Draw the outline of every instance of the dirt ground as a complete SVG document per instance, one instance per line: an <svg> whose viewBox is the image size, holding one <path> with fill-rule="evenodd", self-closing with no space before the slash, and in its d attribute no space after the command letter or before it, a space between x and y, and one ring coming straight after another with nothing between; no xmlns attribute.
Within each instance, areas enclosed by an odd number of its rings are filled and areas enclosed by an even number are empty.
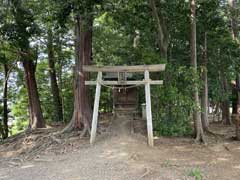
<svg viewBox="0 0 240 180"><path fill-rule="evenodd" d="M190 138L166 138L160 137L155 139L155 147L151 148L147 146L147 141L146 137L138 133L132 133L129 127L130 121L126 119L119 122L112 122L108 128L101 130L94 145L89 145L88 138L80 139L76 134L68 137L51 136L55 130L48 130L31 134L24 133L9 140L0 146L0 180L192 180L196 179L213 180L240 180L240 143L231 139L234 133L234 127L226 127L220 124L215 124L211 125L211 129L219 134L226 134L223 136L207 136L208 145L200 145L194 144Z"/></svg>

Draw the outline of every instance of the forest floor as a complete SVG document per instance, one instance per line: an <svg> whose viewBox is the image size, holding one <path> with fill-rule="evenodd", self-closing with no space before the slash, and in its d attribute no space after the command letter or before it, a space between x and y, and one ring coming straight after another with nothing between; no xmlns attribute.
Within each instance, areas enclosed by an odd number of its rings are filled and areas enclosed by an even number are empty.
<svg viewBox="0 0 240 180"><path fill-rule="evenodd" d="M234 136L234 126L230 127L215 123L211 125L211 130L222 135L216 137L211 135L207 136L208 145L195 144L190 138L172 138L160 137L155 139L155 147L151 148L147 146L147 138L139 133L131 133L131 122L126 118L122 118L121 122L113 121L108 127L102 128L97 137L97 142L93 145L89 145L89 138L79 139L78 133L63 135L53 135L59 128L54 128L36 131L32 133L22 133L9 139L0 145L0 180L192 180L196 179L215 180L240 180L240 142L233 141L231 137ZM104 119L101 126L104 127Z"/></svg>

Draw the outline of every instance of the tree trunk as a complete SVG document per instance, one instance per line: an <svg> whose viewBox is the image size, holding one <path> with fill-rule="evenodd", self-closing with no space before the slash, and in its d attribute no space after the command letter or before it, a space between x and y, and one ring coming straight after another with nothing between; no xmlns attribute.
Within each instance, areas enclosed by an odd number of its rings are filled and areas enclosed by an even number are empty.
<svg viewBox="0 0 240 180"><path fill-rule="evenodd" d="M202 71L202 75L203 89L201 95L201 119L204 131L208 131L209 122L208 119L208 81L207 62L208 64L207 55L207 33L205 33L204 37L204 41L203 58Z"/></svg>
<svg viewBox="0 0 240 180"><path fill-rule="evenodd" d="M219 117L221 112L219 111L221 110L220 107L221 102L216 102L216 104L213 114L214 114L213 118L213 122L215 122L215 118L217 117L217 122L220 121L220 117Z"/></svg>
<svg viewBox="0 0 240 180"><path fill-rule="evenodd" d="M35 66L32 60L26 59L27 60L22 60L23 64L25 75L26 86L28 94L29 108L30 119L29 120L29 127L30 129L43 128L45 127L45 123L43 117L41 108L40 103L35 76Z"/></svg>
<svg viewBox="0 0 240 180"><path fill-rule="evenodd" d="M197 60L196 51L197 53L196 46L196 4L195 0L190 0L191 18L191 57L191 63L193 67L196 74L197 74ZM204 142L204 136L202 124L201 117L201 115L198 109L196 109L193 114L193 118L194 122L196 142ZM194 99L196 104L199 109L200 107L198 88L197 84L195 84L194 87Z"/></svg>
<svg viewBox="0 0 240 180"><path fill-rule="evenodd" d="M82 137L86 132L90 132L90 124L92 115L91 110L89 98L89 92L86 86L85 87L85 82L88 78L88 73L84 72L83 71L83 65L87 65L90 64L91 59L92 55L92 29L93 19L88 20L83 18L83 17L79 15L76 17L75 34L76 38L75 45L75 71L74 94L74 110L71 122L69 124L65 129L64 131L68 131L74 129L81 129L83 130Z"/></svg>
<svg viewBox="0 0 240 180"><path fill-rule="evenodd" d="M58 74L58 84L60 97L62 106L62 111L63 119L64 123L66 119L65 120L64 113L64 101L65 103L64 98L63 89L64 85L62 77L63 71L64 57L62 49L62 40L60 39L61 35L59 34L56 40L56 45L57 43L56 49L57 57L58 71L57 76Z"/></svg>
<svg viewBox="0 0 240 180"><path fill-rule="evenodd" d="M226 100L222 102L222 121L224 125L231 125L230 117L229 106L229 102L230 101Z"/></svg>
<svg viewBox="0 0 240 180"><path fill-rule="evenodd" d="M221 77L222 91L222 96L224 97L224 101L223 99L221 107L222 109L222 120L223 124L227 125L231 125L230 116L229 105L228 90L228 84L227 80L226 75L223 74L225 73L221 73Z"/></svg>
<svg viewBox="0 0 240 180"><path fill-rule="evenodd" d="M0 122L0 134L1 138L4 138L4 133L3 129L2 122Z"/></svg>
<svg viewBox="0 0 240 180"><path fill-rule="evenodd" d="M237 113L238 100L238 96L237 83L237 79L235 84L234 82L231 83L232 93L232 98L231 96L232 102L232 114L237 114L238 112Z"/></svg>
<svg viewBox="0 0 240 180"><path fill-rule="evenodd" d="M3 95L3 130L2 128L3 134L3 139L7 138L8 136L9 129L8 128L8 103L7 105L8 101L8 75L9 69L7 64L4 64L4 78Z"/></svg>
<svg viewBox="0 0 240 180"><path fill-rule="evenodd" d="M238 26L237 13L237 1L235 0L228 0L228 3L230 7L231 21L231 26L232 36L233 40L237 40L238 31L238 27L236 26Z"/></svg>
<svg viewBox="0 0 240 180"><path fill-rule="evenodd" d="M151 9L152 9L153 18L155 19L157 27L158 35L157 40L158 38L158 43L160 51L161 57L165 59L167 59L167 55L169 39L168 34L167 27L163 16L160 9L158 12L155 0L149 0Z"/></svg>
<svg viewBox="0 0 240 180"><path fill-rule="evenodd" d="M238 73L236 74L236 78L235 82L233 82L231 83L232 93L232 98L231 96L232 102L232 114L238 114L239 112L238 113L238 108L240 108L240 76L239 78L240 74Z"/></svg>
<svg viewBox="0 0 240 180"><path fill-rule="evenodd" d="M49 70L51 85L51 89L53 98L54 114L54 120L59 122L63 121L63 117L62 104L61 98L59 92L59 88L58 86L56 73L55 66L54 52L53 45L53 36L52 31L50 28L48 31L48 47L47 45L48 53L48 58Z"/></svg>
<svg viewBox="0 0 240 180"><path fill-rule="evenodd" d="M236 80L237 95L237 110L239 114L240 112L239 113L240 104L240 75L238 72Z"/></svg>

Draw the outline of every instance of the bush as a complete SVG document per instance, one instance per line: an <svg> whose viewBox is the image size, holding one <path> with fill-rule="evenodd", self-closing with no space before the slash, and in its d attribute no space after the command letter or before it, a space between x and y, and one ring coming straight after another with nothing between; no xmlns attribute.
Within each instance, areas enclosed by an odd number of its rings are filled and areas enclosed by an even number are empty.
<svg viewBox="0 0 240 180"><path fill-rule="evenodd" d="M192 98L192 89L193 85L198 79L197 75L194 75L194 71L191 68L179 66L181 67L166 67L168 68L165 73L166 75L164 79L164 85L161 87L156 87L152 86L152 105L153 121L154 131L156 135L171 136L186 136L192 134L192 129L190 121L191 121L191 116L192 112L196 107Z"/></svg>
<svg viewBox="0 0 240 180"><path fill-rule="evenodd" d="M20 119L16 120L14 124L13 125L13 126L10 131L11 131L12 135L16 134L23 131L27 128L28 124L28 120L25 120Z"/></svg>

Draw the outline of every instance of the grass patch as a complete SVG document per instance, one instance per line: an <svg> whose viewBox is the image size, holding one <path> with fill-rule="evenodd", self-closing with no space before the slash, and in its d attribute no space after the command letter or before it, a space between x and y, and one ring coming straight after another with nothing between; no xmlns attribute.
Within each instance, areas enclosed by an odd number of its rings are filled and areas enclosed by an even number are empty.
<svg viewBox="0 0 240 180"><path fill-rule="evenodd" d="M191 170L188 175L195 178L195 180L202 180L203 176L201 171L199 170L201 169L195 168Z"/></svg>

